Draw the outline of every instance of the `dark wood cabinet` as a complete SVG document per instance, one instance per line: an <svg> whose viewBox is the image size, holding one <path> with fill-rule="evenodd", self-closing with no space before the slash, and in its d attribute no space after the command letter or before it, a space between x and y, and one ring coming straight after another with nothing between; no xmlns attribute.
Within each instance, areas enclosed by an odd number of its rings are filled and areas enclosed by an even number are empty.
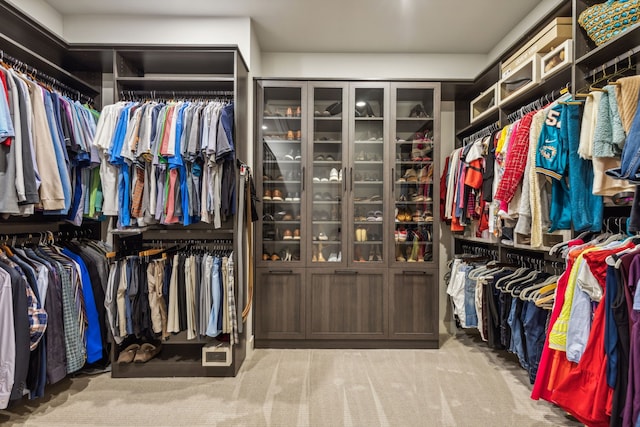
<svg viewBox="0 0 640 427"><path fill-rule="evenodd" d="M385 271L378 269L369 269L365 271L347 270L314 270L308 272L309 295L307 306L308 310L307 321L307 337L311 339L374 339L387 337L386 300L386 288Z"/></svg>
<svg viewBox="0 0 640 427"><path fill-rule="evenodd" d="M305 303L304 269L290 269L262 268L257 271L255 286L255 296L256 300L255 311L255 331L257 339L267 339L292 340L305 338Z"/></svg>
<svg viewBox="0 0 640 427"><path fill-rule="evenodd" d="M256 227L255 339L257 347L391 348L396 347L437 347L437 288L432 286L427 291L433 300L424 303L426 315L418 306L410 319L400 318L394 321L399 333L391 334L390 288L397 289L390 271L405 269L430 271L431 283L437 275L438 220L439 180L440 121L440 84L436 82L257 80L255 146L260 220ZM401 275L397 301L420 296L421 288Z"/></svg>
<svg viewBox="0 0 640 427"><path fill-rule="evenodd" d="M390 274L390 286L389 293L390 307L389 311L390 325L390 337L395 339L414 340L438 340L438 282L437 271L421 270L393 270Z"/></svg>

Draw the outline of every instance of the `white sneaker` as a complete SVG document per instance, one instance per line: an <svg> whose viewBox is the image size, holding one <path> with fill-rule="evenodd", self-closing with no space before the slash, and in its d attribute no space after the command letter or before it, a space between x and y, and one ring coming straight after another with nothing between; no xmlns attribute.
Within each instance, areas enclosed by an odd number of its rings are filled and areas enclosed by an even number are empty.
<svg viewBox="0 0 640 427"><path fill-rule="evenodd" d="M343 176L343 172L341 168L338 173L338 182L342 182Z"/></svg>
<svg viewBox="0 0 640 427"><path fill-rule="evenodd" d="M338 182L339 180L339 175L337 169L333 168L332 168L329 175L329 181L332 182Z"/></svg>
<svg viewBox="0 0 640 427"><path fill-rule="evenodd" d="M331 253L328 259L328 262L338 262L338 258L336 253Z"/></svg>
<svg viewBox="0 0 640 427"><path fill-rule="evenodd" d="M341 262L342 260L341 250L338 254L337 258L337 262Z"/></svg>
<svg viewBox="0 0 640 427"><path fill-rule="evenodd" d="M318 240L322 241L326 241L328 240L328 236L323 232L320 232L318 236Z"/></svg>

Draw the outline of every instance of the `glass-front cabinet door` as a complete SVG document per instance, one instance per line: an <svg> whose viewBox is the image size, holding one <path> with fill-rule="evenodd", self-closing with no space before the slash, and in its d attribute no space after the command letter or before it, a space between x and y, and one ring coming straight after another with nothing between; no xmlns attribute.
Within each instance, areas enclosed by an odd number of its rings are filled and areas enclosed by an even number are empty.
<svg viewBox="0 0 640 427"><path fill-rule="evenodd" d="M420 86L398 83L392 86L392 103L394 111L394 119L392 123L392 133L395 137L393 154L394 158L394 182L392 187L394 223L392 241L396 243L393 255L395 263L428 262L433 261L434 244L434 197L434 126L436 122L434 116L435 89L431 87L420 88Z"/></svg>
<svg viewBox="0 0 640 427"><path fill-rule="evenodd" d="M342 111L347 99L347 85L338 83L310 83L308 89L310 93L309 114L314 116L310 119L309 131L311 143L309 161L311 165L309 177L310 185L310 210L311 215L310 246L307 255L312 263L336 263L347 262L343 257L343 242L345 238L343 223L343 211L346 188L345 174L347 157L344 149L347 135L347 111Z"/></svg>
<svg viewBox="0 0 640 427"><path fill-rule="evenodd" d="M259 100L258 130L261 143L262 175L261 184L262 216L261 227L258 232L262 240L262 261L266 263L281 262L300 262L303 256L302 249L303 218L304 176L306 149L306 85L302 83L278 83L264 82L265 86L261 92L263 98Z"/></svg>
<svg viewBox="0 0 640 427"><path fill-rule="evenodd" d="M349 230L352 235L350 241L350 260L355 263L385 263L384 235L386 191L385 180L385 154L388 143L388 84L351 84L351 109L350 114L353 125L350 130L349 150L350 160L349 176L350 224Z"/></svg>

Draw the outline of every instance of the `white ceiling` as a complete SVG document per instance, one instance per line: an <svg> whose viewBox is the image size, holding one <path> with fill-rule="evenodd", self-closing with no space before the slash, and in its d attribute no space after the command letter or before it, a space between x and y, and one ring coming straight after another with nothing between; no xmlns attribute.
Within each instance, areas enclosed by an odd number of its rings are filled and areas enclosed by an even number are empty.
<svg viewBox="0 0 640 427"><path fill-rule="evenodd" d="M373 53L465 53L486 54L519 22L542 1L539 0L168 0L45 0L63 15L102 14L201 16L222 17L248 17L252 18L262 52L348 52Z"/></svg>

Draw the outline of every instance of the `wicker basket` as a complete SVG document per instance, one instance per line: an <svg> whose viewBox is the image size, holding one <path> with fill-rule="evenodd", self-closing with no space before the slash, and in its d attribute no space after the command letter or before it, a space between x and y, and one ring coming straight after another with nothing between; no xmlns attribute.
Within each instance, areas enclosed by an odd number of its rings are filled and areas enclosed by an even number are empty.
<svg viewBox="0 0 640 427"><path fill-rule="evenodd" d="M592 40L598 45L600 45L619 35L630 27L640 22L640 0L608 0L607 2L589 7L579 15L578 22Z"/></svg>

